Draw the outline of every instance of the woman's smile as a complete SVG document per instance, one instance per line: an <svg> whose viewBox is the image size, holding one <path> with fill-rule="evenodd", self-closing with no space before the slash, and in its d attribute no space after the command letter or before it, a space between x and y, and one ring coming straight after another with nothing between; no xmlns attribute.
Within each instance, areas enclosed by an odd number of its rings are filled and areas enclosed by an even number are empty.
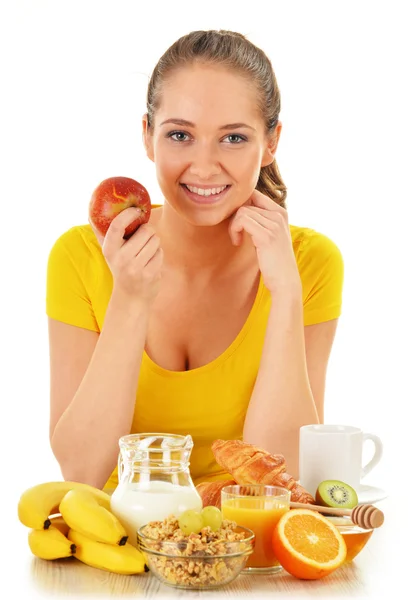
<svg viewBox="0 0 411 600"><path fill-rule="evenodd" d="M221 186L217 186L212 188L197 187L185 184L180 184L186 195L190 200L197 204L207 205L214 204L218 202L224 197L226 196L228 192L232 185Z"/></svg>

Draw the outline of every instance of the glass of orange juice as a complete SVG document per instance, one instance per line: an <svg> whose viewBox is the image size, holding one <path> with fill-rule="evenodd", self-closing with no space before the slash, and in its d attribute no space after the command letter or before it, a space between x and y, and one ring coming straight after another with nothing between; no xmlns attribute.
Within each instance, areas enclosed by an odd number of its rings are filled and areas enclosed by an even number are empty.
<svg viewBox="0 0 411 600"><path fill-rule="evenodd" d="M231 485L223 488L221 494L221 509L223 518L235 521L237 524L251 529L255 535L255 547L245 566L245 571L254 572L274 573L282 570L273 550L272 545L272 536L274 528L282 515L290 509L290 491L282 487L266 485L252 484L248 485Z"/></svg>

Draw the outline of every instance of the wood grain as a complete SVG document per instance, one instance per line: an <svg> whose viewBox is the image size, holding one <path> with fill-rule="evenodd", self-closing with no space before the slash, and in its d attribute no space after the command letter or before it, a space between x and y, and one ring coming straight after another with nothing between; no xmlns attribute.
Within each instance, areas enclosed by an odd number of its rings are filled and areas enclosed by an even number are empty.
<svg viewBox="0 0 411 600"><path fill-rule="evenodd" d="M198 590L181 590L172 588L161 583L150 573L128 576L114 574L87 566L75 559L62 559L58 561L45 561L33 557L31 564L31 572L32 580L37 589L54 596L70 593L72 595L95 595L100 598L105 596L116 597L155 597L171 596L198 597ZM356 586L360 577L359 567L353 562L346 564L323 580L309 582L298 580L285 572L271 575L249 574L240 574L232 583L213 591L213 596L228 597L253 597L274 592L292 596L307 593L309 587L310 594L323 595L325 589L329 594L337 591L342 595L351 595Z"/></svg>
<svg viewBox="0 0 411 600"><path fill-rule="evenodd" d="M392 577L394 573L388 568L397 540L397 534L393 522L396 518L395 505L387 500L382 503L387 520L382 527L375 530L367 545L353 562L345 564L332 574L318 581L304 581L296 579L284 571L280 573L271 575L242 573L232 583L210 592L181 590L162 584L150 573L128 576L114 574L90 567L73 558L47 562L32 556L27 545L27 533L25 528L19 527L16 541L20 554L20 562L10 561L2 580L3 590L12 589L15 594L13 598L43 599L50 598L57 600L61 597L90 598L187 598L211 597L221 599L238 598L267 598L280 597L297 598L350 599L379 598L388 585L392 587ZM395 577L398 582L400 574L396 571Z"/></svg>

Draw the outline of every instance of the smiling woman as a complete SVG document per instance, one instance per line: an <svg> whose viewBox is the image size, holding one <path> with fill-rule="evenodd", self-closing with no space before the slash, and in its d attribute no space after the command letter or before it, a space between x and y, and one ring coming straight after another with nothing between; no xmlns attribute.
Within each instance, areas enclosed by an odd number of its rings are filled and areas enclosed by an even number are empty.
<svg viewBox="0 0 411 600"><path fill-rule="evenodd" d="M50 440L64 477L111 489L117 485L118 439L127 433L159 431L193 436L191 472L195 482L230 478L215 461L210 444L216 439L241 439L285 456L289 473L298 479L298 435L300 426L322 420L326 371L342 302L343 264L339 249L326 235L288 222L285 187L274 159L281 132L279 90L269 58L241 34L228 31L195 31L179 39L161 57L152 74L147 92L147 111L142 120L143 138L148 158L154 162L159 185L164 196L163 204L153 204L150 220L125 241L124 232L135 216L132 208L124 210L112 222L101 247L91 225L77 225L61 235L49 254L47 286L51 371Z"/></svg>

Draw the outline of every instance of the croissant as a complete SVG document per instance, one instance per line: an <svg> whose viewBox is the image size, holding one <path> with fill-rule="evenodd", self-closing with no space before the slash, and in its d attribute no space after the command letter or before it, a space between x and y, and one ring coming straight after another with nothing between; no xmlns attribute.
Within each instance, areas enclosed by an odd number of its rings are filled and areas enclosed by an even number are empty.
<svg viewBox="0 0 411 600"><path fill-rule="evenodd" d="M291 501L295 502L315 504L314 498L287 473L284 456L278 454L272 455L263 449L251 444L246 443L239 440L217 440L213 442L211 447L218 464L234 477L234 482L241 485L252 484L274 485L288 489L291 493ZM215 482L204 482L198 485L197 489L203 501L203 506L212 505L220 507L221 497L221 490L224 486L233 484L233 481L217 481Z"/></svg>
<svg viewBox="0 0 411 600"><path fill-rule="evenodd" d="M234 480L226 480L222 481L204 482L197 485L196 488L202 500L203 506L204 507L211 505L216 507L221 508L221 490L226 486L232 485L236 485L238 483Z"/></svg>

